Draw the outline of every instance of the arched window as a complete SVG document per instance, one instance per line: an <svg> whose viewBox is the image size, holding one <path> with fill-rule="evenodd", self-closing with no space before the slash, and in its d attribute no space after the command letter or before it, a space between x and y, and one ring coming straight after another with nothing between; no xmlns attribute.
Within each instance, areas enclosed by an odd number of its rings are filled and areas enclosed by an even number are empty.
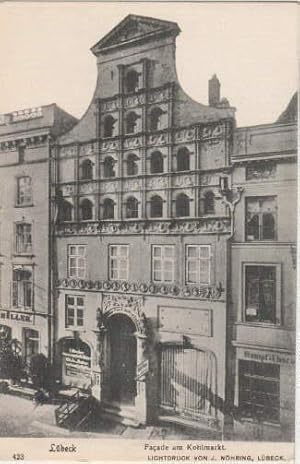
<svg viewBox="0 0 300 464"><path fill-rule="evenodd" d="M72 221L73 211L73 205L69 202L65 200L61 200L59 205L58 220L59 222Z"/></svg>
<svg viewBox="0 0 300 464"><path fill-rule="evenodd" d="M136 124L138 117L138 116L135 112L131 112L127 115L126 120L126 133L128 134L137 132L136 131Z"/></svg>
<svg viewBox="0 0 300 464"><path fill-rule="evenodd" d="M81 202L80 207L80 219L83 220L92 220L93 218L93 205L91 201L87 199L85 199Z"/></svg>
<svg viewBox="0 0 300 464"><path fill-rule="evenodd" d="M138 218L138 201L137 199L133 197L129 197L126 202L126 218Z"/></svg>
<svg viewBox="0 0 300 464"><path fill-rule="evenodd" d="M188 196L182 193L183 194L179 194L176 199L176 217L188 217L190 214L190 201Z"/></svg>
<svg viewBox="0 0 300 464"><path fill-rule="evenodd" d="M157 130L161 129L161 119L163 112L161 109L162 108L153 108L150 114L150 130Z"/></svg>
<svg viewBox="0 0 300 464"><path fill-rule="evenodd" d="M114 127L116 120L110 115L108 115L104 120L104 137L112 137L114 134Z"/></svg>
<svg viewBox="0 0 300 464"><path fill-rule="evenodd" d="M115 177L115 173L114 169L115 161L112 157L106 157L103 164L104 168L104 176L105 178L110 177Z"/></svg>
<svg viewBox="0 0 300 464"><path fill-rule="evenodd" d="M103 207L103 219L114 219L114 201L111 199L108 198L104 200Z"/></svg>
<svg viewBox="0 0 300 464"><path fill-rule="evenodd" d="M80 169L80 179L83 180L92 180L93 178L93 162L90 160L88 159L82 162Z"/></svg>
<svg viewBox="0 0 300 464"><path fill-rule="evenodd" d="M215 212L215 206L214 193L211 191L209 191L205 193L204 200L204 214L214 214Z"/></svg>
<svg viewBox="0 0 300 464"><path fill-rule="evenodd" d="M153 218L158 218L163 216L163 201L161 197L157 195L156 195L152 197L150 203L150 217Z"/></svg>
<svg viewBox="0 0 300 464"><path fill-rule="evenodd" d="M158 173L162 173L164 165L163 158L162 154L158 151L157 151L153 153L152 153L150 161L150 172L153 174Z"/></svg>
<svg viewBox="0 0 300 464"><path fill-rule="evenodd" d="M180 148L177 153L177 171L186 171L190 169L190 156L189 152L187 148L183 147L184 148Z"/></svg>
<svg viewBox="0 0 300 464"><path fill-rule="evenodd" d="M138 173L138 166L137 162L138 158L135 154L130 154L127 159L127 174L128 176L137 175Z"/></svg>
<svg viewBox="0 0 300 464"><path fill-rule="evenodd" d="M136 92L138 91L139 85L139 75L137 71L133 70L132 70L128 72L125 79L125 91L129 93Z"/></svg>

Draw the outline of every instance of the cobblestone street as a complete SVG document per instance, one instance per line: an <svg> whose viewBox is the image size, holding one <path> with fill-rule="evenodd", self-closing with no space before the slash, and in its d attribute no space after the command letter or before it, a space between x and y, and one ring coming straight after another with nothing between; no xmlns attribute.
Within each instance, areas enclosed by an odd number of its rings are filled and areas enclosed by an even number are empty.
<svg viewBox="0 0 300 464"><path fill-rule="evenodd" d="M150 426L143 428L134 428L112 423L99 421L99 425L91 431L71 431L56 426L54 411L57 406L49 404L36 406L31 400L16 396L7 394L0 394L0 437L56 437L101 438L154 439L154 440L171 439L189 439L220 440L220 434L205 430L199 430L197 431L189 429L183 430L173 426Z"/></svg>

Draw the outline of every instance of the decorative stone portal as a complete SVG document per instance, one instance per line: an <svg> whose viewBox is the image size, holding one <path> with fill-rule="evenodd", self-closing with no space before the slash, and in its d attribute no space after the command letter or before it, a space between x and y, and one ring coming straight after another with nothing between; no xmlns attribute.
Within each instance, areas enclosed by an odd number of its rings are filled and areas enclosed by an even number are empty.
<svg viewBox="0 0 300 464"><path fill-rule="evenodd" d="M119 407L118 415L122 415L125 406L129 406L134 414L134 423L139 424L145 424L147 420L146 381L149 366L149 362L145 355L145 344L147 337L146 331L145 316L142 310L143 306L143 298L129 295L103 294L102 307L97 310L98 328L97 332L99 360L99 370L100 385L94 391L103 404L110 404Z"/></svg>
<svg viewBox="0 0 300 464"><path fill-rule="evenodd" d="M106 375L108 388L107 395L109 400L127 404L134 404L136 393L136 377L137 355L137 343L135 335L135 326L129 317L122 314L116 314L108 319L107 328L107 336L108 340L107 347L107 357L106 370L108 375Z"/></svg>

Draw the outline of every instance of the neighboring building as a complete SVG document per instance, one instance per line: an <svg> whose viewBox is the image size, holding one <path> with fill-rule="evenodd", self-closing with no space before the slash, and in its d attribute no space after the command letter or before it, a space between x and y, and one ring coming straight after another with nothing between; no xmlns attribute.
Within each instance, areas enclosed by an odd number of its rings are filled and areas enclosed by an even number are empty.
<svg viewBox="0 0 300 464"><path fill-rule="evenodd" d="M177 23L139 16L129 15L91 49L97 60L98 78L93 100L80 122L54 105L0 116L0 333L9 335L27 363L33 353L42 352L55 362L57 380L64 385L90 390L102 405L102 415L132 425L144 424L158 421L224 431L227 437L256 440L292 440L294 429L296 258L296 197L297 99L296 95L275 123L242 128L235 128L234 110L220 94L220 83L215 75L208 82L208 107L194 101L184 93L177 79L175 57L175 40L180 31Z"/></svg>
<svg viewBox="0 0 300 464"><path fill-rule="evenodd" d="M0 305L0 336L7 334L15 343L15 348L27 364L32 354L40 352L51 358L52 349L50 336L51 332L51 314L49 238L50 225L49 220L49 147L51 139L71 128L77 120L53 104L41 107L29 109L1 115L0 120L0 270L1 274Z"/></svg>
<svg viewBox="0 0 300 464"><path fill-rule="evenodd" d="M297 99L295 94L285 111L276 123L242 128L238 128L235 133L235 148L232 156L233 172L232 189L243 188L242 199L236 206L235 219L235 232L232 244L232 309L228 319L233 323L228 336L232 339L232 348L228 347L228 355L231 360L228 370L228 380L233 400L239 411L239 417L234 423L234 434L249 439L292 440L294 432L295 395L295 338L296 296L297 172L296 158L297 152Z"/></svg>
<svg viewBox="0 0 300 464"><path fill-rule="evenodd" d="M58 213L56 240L58 292L56 310L56 358L61 379L64 384L92 388L93 393L102 403L104 413L129 423L145 423L155 419L206 424L213 428L222 428L225 396L227 243L232 228L227 208L220 200L219 190L226 191L230 186L229 171L234 125L234 109L230 108L226 99L220 100L220 84L215 75L209 82L209 106L197 103L185 94L177 80L175 60L175 39L180 31L176 23L144 17L129 15L91 49L98 63L98 82L91 105L79 123L58 140L54 151Z"/></svg>

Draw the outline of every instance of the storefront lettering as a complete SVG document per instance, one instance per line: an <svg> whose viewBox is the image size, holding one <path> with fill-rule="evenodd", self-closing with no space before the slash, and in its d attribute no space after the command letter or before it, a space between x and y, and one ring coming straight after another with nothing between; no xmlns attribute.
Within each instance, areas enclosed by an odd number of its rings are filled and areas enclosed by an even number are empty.
<svg viewBox="0 0 300 464"><path fill-rule="evenodd" d="M280 364L294 364L295 360L291 356L287 356L276 353L269 352L261 353L253 351L244 351L244 358L246 358L257 361L262 362L270 362Z"/></svg>
<svg viewBox="0 0 300 464"><path fill-rule="evenodd" d="M91 358L84 353L83 351L77 350L73 348L69 348L68 352L64 352L63 354L65 367L65 371L66 375L80 378L85 377L89 377L90 375L91 362Z"/></svg>
<svg viewBox="0 0 300 464"><path fill-rule="evenodd" d="M0 319L3 319L10 320L8 319L19 322L24 322L28 323L33 324L34 320L32 319L34 318L33 314L27 314L9 311L1 311L0 314Z"/></svg>

